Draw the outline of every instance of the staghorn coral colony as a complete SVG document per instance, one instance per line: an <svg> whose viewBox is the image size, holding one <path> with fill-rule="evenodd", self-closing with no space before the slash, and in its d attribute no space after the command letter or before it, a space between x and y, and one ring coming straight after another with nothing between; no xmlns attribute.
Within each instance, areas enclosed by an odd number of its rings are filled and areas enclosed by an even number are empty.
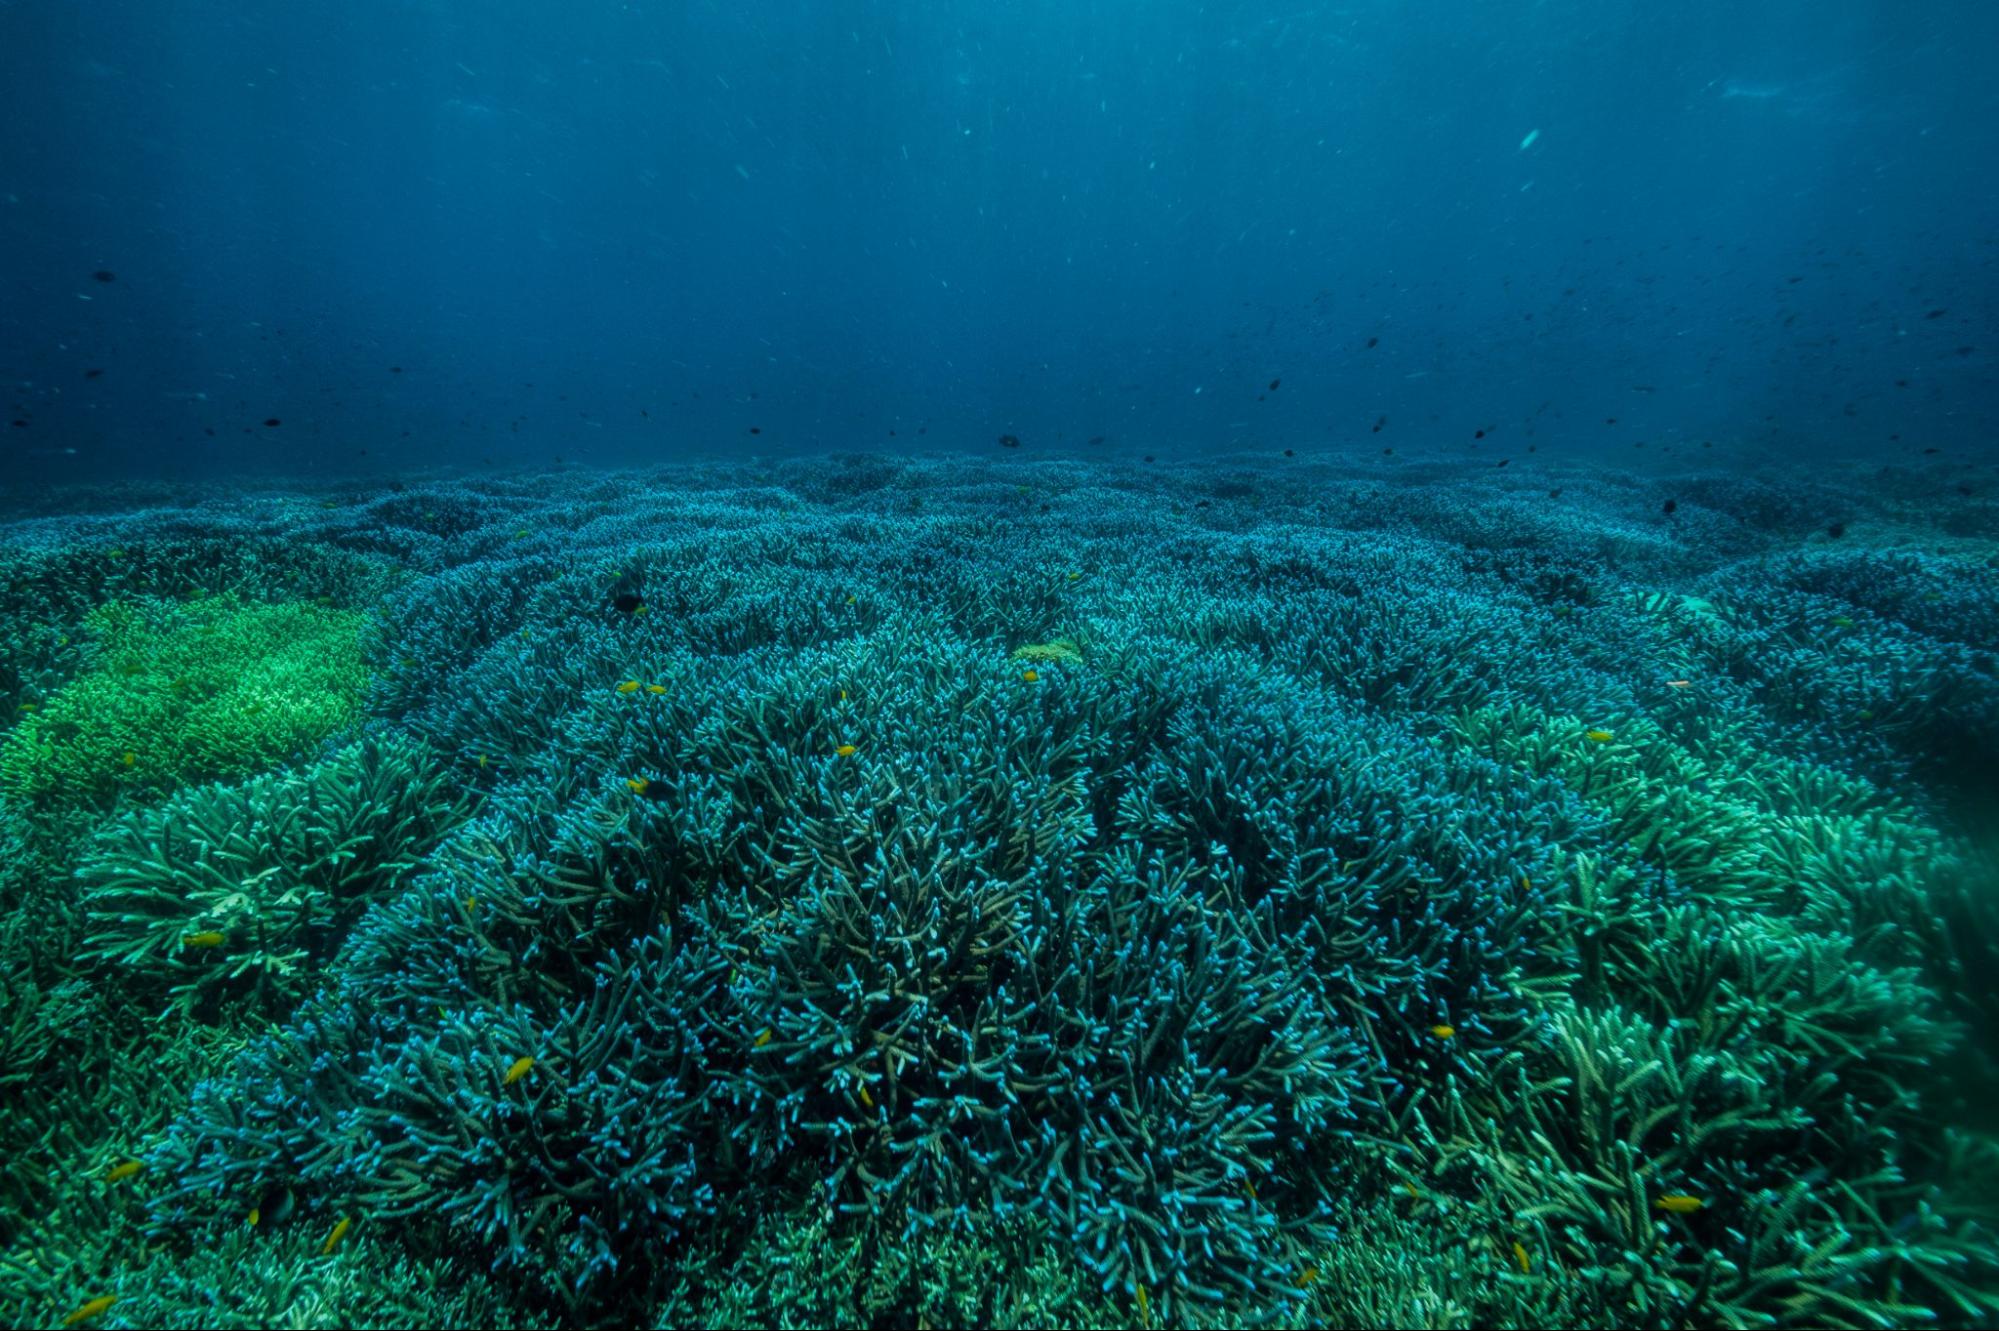
<svg viewBox="0 0 1999 1331"><path fill-rule="evenodd" d="M0 531L0 1082L0 1322L117 1326L1972 1326L1999 1319L1999 507L1932 496L1913 475L1641 478L1598 472L1480 477L1404 463L1176 468L855 459L622 474L572 473L221 496L106 492L75 517L16 513Z"/></svg>

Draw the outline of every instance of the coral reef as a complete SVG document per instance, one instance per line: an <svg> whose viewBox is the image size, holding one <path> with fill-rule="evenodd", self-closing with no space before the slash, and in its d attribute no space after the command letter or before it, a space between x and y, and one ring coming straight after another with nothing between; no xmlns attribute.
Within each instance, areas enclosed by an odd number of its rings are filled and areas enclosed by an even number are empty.
<svg viewBox="0 0 1999 1331"><path fill-rule="evenodd" d="M312 988L336 945L367 906L396 899L446 833L466 818L470 797L418 742L392 737L358 743L298 770L257 776L237 785L210 785L179 791L158 805L129 810L98 834L77 871L90 929L80 956L127 978L128 993L155 982L183 1012L207 1011L228 990L252 990L258 1006L277 1014Z"/></svg>
<svg viewBox="0 0 1999 1331"><path fill-rule="evenodd" d="M860 458L603 475L580 472L134 507L118 562L102 552L118 497L0 527L0 576L19 615L0 682L29 704L0 747L2 1079L47 1093L7 1123L0 1317L41 1324L109 1295L101 1324L1205 1325L1972 1326L1999 1318L1995 1039L1999 880L1975 755L1999 742L1999 603L1987 519L1859 478L1685 478L1669 523L1655 483L1604 472L1452 474L1433 464L1141 468ZM202 548L234 578L189 601ZM1829 507L1854 531L1836 550L1813 537Z"/></svg>
<svg viewBox="0 0 1999 1331"><path fill-rule="evenodd" d="M184 780L247 775L312 747L356 718L358 701L367 683L364 643L367 615L313 604L248 604L228 594L179 603L156 599L111 602L84 613L81 628L95 646L93 664L42 702L19 704L25 713L0 746L0 789L29 800L100 801L122 784L164 789Z"/></svg>

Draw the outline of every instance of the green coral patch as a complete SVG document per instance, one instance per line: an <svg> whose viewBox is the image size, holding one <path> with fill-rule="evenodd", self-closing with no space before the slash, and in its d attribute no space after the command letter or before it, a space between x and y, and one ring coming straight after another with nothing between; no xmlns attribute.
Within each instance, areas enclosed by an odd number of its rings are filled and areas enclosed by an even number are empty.
<svg viewBox="0 0 1999 1331"><path fill-rule="evenodd" d="M109 603L89 613L84 624L98 642L97 663L27 715L0 747L0 789L32 800L71 803L105 799L123 787L162 788L193 780L245 777L312 747L355 720L368 679L364 648L370 618L362 612L304 603L251 604L224 596L190 606L151 600Z"/></svg>

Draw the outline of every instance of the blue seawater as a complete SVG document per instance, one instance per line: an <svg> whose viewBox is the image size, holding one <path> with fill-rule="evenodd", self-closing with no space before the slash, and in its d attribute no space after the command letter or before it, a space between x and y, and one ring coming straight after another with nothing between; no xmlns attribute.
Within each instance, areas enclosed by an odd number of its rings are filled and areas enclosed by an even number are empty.
<svg viewBox="0 0 1999 1331"><path fill-rule="evenodd" d="M1975 1327L1999 1323L1999 290L1999 8L1981 0L1062 2L0 1L0 1324L99 1327Z"/></svg>

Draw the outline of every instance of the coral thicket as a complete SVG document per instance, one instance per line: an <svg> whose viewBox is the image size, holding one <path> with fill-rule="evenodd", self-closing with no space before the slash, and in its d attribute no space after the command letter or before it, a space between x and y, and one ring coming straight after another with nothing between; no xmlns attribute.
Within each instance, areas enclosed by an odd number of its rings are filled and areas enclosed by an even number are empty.
<svg viewBox="0 0 1999 1331"><path fill-rule="evenodd" d="M100 801L119 786L167 787L189 779L247 776L313 747L354 720L368 679L363 641L368 619L363 612L302 603L249 604L229 595L182 601L110 602L85 612L77 631L95 648L93 663L43 701L18 704L22 717L0 747L0 788L31 801Z"/></svg>
<svg viewBox="0 0 1999 1331"><path fill-rule="evenodd" d="M7 987L0 1075L57 1092L8 1126L0 1309L42 1323L112 1293L103 1325L573 1325L1972 1326L1999 1318L1995 1040L1999 938L1988 754L1999 745L1999 512L1877 479L1645 480L1592 471L1465 476L1423 466L951 465L877 458L607 475L571 473L183 503L169 536L224 561L283 527L237 588L193 601L179 561L93 600L43 595L61 524L23 517L0 561L37 624L0 682L30 704L0 747ZM137 513L121 547L144 562L158 516Z"/></svg>

